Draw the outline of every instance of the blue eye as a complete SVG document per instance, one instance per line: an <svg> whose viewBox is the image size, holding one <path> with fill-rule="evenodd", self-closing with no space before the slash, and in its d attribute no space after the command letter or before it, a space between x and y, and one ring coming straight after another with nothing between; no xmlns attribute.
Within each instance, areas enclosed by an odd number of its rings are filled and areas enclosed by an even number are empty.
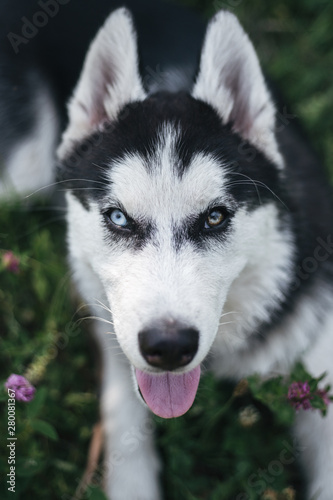
<svg viewBox="0 0 333 500"><path fill-rule="evenodd" d="M128 221L126 217L122 211L118 209L113 209L109 215L109 217L112 223L117 226L122 228L126 228L128 225Z"/></svg>

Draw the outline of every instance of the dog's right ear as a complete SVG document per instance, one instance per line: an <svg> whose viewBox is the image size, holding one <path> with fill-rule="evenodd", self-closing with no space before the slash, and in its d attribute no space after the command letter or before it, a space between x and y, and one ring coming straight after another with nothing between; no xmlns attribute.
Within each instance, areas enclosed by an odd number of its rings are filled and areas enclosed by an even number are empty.
<svg viewBox="0 0 333 500"><path fill-rule="evenodd" d="M201 56L199 73L193 91L193 96L204 101L212 106L217 112L224 123L232 125L234 131L238 133L245 139L253 143L278 165L282 165L282 160L274 134L275 124L275 108L264 79L256 53L252 44L236 18L232 13L222 10L215 15L208 26Z"/></svg>
<svg viewBox="0 0 333 500"><path fill-rule="evenodd" d="M59 159L64 158L76 142L96 131L107 120L112 120L116 118L118 113L123 106L130 102L145 99L145 94L139 74L136 34L130 12L125 8L119 8L110 15L94 39L89 49L80 78L68 106L69 122L57 152Z"/></svg>

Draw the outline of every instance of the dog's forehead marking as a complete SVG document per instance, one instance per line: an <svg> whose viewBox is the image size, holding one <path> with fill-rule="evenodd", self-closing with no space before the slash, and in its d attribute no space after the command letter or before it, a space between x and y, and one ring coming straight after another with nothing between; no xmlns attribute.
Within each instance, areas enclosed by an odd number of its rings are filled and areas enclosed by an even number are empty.
<svg viewBox="0 0 333 500"><path fill-rule="evenodd" d="M177 164L179 160L174 146L177 139L177 131L168 126L164 128L164 133L149 160L133 153L126 155L112 164L109 171L110 187L110 203L117 202L121 204L130 216L159 219L162 215L172 217L173 221L200 213L205 210L213 201L227 199L226 182L226 173L219 163L210 155L198 152L193 155L189 166L181 177L177 173Z"/></svg>

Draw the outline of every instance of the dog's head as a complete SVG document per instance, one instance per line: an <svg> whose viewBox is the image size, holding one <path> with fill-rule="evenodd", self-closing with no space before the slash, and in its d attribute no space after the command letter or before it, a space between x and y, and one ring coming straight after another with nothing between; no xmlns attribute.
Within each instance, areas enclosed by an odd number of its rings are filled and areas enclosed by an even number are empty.
<svg viewBox="0 0 333 500"><path fill-rule="evenodd" d="M176 416L186 412L195 397L202 363L216 340L227 350L245 349L250 336L279 306L290 278L289 271L293 247L283 202L283 165L274 134L274 108L251 43L233 15L220 11L209 24L202 51L199 72L191 94L161 92L147 95L138 72L136 37L130 14L124 9L119 9L110 16L91 45L81 76L69 106L69 124L58 151L60 162L59 175L68 188L69 222L69 244L73 266L82 274L92 272L102 284L112 312L115 330L120 345L135 369L142 394L153 411L164 417ZM94 292L85 289L86 296Z"/></svg>

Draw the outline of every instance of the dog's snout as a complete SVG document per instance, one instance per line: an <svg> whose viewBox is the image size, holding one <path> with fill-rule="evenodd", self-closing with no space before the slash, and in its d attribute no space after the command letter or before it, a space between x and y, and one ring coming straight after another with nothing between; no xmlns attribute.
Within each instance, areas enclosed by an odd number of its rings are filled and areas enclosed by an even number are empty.
<svg viewBox="0 0 333 500"><path fill-rule="evenodd" d="M199 337L199 333L195 328L189 327L175 321L166 321L143 330L139 334L139 345L141 353L147 362L152 366L160 368L169 371L185 366L191 362L195 355L198 349Z"/></svg>

